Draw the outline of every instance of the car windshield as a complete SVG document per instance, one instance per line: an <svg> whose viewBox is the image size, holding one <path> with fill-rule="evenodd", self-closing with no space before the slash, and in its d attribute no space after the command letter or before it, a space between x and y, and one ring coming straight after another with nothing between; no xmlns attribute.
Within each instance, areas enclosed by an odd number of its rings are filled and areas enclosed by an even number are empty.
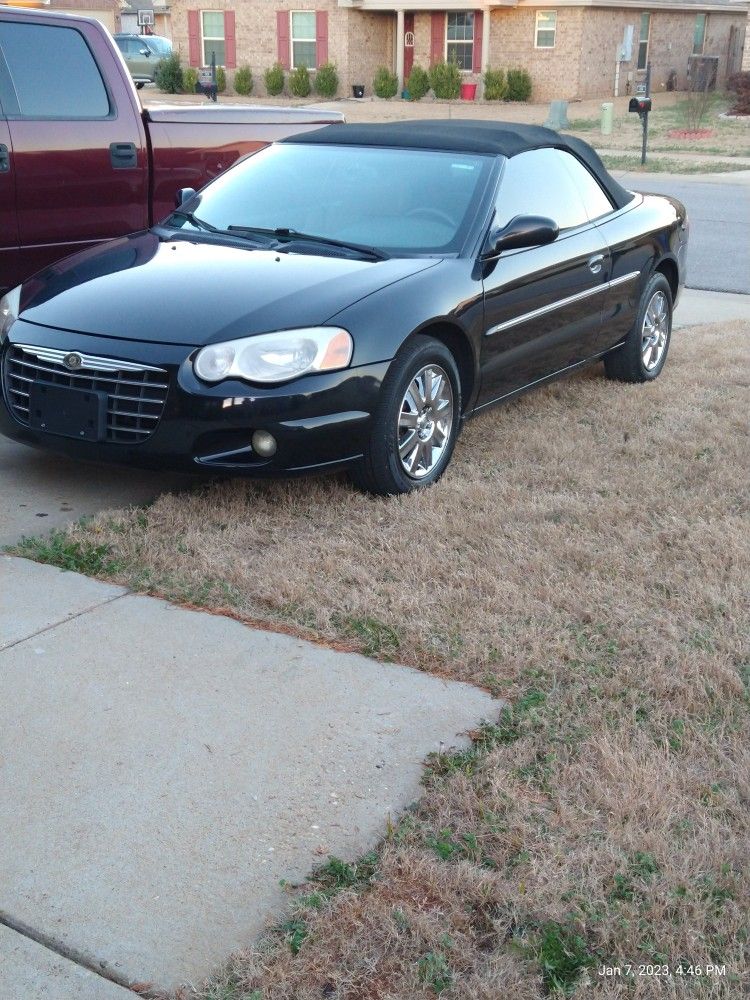
<svg viewBox="0 0 750 1000"><path fill-rule="evenodd" d="M220 230L288 230L362 246L376 247L390 254L453 253L460 250L493 164L493 157L471 154L392 148L283 143L265 148L220 176L189 207L195 216L175 214L166 223L175 228L200 229L202 223Z"/></svg>
<svg viewBox="0 0 750 1000"><path fill-rule="evenodd" d="M161 57L168 57L172 52L172 47L171 42L167 39L156 36L144 36L146 43L151 50Z"/></svg>

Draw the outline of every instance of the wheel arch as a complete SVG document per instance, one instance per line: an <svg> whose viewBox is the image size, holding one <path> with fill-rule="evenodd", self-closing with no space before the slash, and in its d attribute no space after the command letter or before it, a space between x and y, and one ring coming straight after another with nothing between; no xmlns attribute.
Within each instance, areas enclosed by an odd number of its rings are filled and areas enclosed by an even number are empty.
<svg viewBox="0 0 750 1000"><path fill-rule="evenodd" d="M462 413L466 413L472 408L475 395L479 382L478 362L474 348L470 339L464 330L458 325L445 321L431 321L413 332L410 338L418 335L429 336L443 343L453 355L458 369L461 382Z"/></svg>
<svg viewBox="0 0 750 1000"><path fill-rule="evenodd" d="M654 270L654 274L659 273L663 274L669 284L673 302L676 300L679 288L679 272L677 264L674 260L668 257L664 257L659 261Z"/></svg>

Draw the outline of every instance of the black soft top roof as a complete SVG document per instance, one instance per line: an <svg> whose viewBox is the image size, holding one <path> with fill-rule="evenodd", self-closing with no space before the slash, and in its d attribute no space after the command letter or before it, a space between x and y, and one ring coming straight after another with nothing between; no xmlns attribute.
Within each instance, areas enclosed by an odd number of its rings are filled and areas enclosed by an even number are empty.
<svg viewBox="0 0 750 1000"><path fill-rule="evenodd" d="M574 137L564 136L542 126L524 125L506 122L463 119L402 121L380 124L341 124L291 136L281 141L288 143L349 145L399 147L497 155L511 157L532 149L553 148L566 150L583 162L609 194L618 209L633 200L634 194L626 190L608 173L597 153L586 143Z"/></svg>

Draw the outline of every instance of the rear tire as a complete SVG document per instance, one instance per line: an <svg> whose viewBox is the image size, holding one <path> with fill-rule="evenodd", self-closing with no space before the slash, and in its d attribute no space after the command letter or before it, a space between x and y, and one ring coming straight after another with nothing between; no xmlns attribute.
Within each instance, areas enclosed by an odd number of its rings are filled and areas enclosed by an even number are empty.
<svg viewBox="0 0 750 1000"><path fill-rule="evenodd" d="M622 346L604 356L605 373L610 379L634 383L651 381L658 377L665 364L671 338L672 316L672 297L670 285L664 275L658 272L649 281L642 295L635 323Z"/></svg>
<svg viewBox="0 0 750 1000"><path fill-rule="evenodd" d="M362 460L350 473L356 485L365 491L379 495L403 494L433 484L442 475L451 457L460 425L461 401L460 377L454 357L446 346L435 338L419 335L410 339L396 355L383 382L380 398Z"/></svg>

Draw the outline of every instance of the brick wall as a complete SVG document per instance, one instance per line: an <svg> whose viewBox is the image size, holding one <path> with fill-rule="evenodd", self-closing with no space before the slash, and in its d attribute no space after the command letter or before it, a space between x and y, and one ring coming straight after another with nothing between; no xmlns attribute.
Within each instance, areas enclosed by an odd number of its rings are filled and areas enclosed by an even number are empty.
<svg viewBox="0 0 750 1000"><path fill-rule="evenodd" d="M530 73L533 87L532 100L572 99L579 96L580 55L583 33L583 20L591 8L574 8L565 7L557 10L557 28L554 48L535 49L536 11L531 8L494 10L491 15L490 42L490 65L494 68L526 68Z"/></svg>
<svg viewBox="0 0 750 1000"><path fill-rule="evenodd" d="M613 94L617 55L626 25L633 24L635 29L631 62L620 65L620 94L626 94L629 80L631 93L636 83L645 80L645 71L637 70L638 38L640 20L639 11L588 9L585 15L579 98L606 96ZM653 94L665 90L672 70L676 72L676 89L685 90L688 86L688 61L692 52L695 14L691 12L661 12L652 12L648 58L652 65L651 86ZM704 54L719 56L718 86L722 87L726 79L730 29L733 25L741 28L744 19L742 14L710 13L707 19Z"/></svg>
<svg viewBox="0 0 750 1000"><path fill-rule="evenodd" d="M249 65L252 70L255 84L254 94L264 96L263 74L278 58L276 17L279 10L324 10L328 12L328 59L336 65L341 80L339 94L345 93L344 87L349 85L349 70L352 53L350 47L350 19L353 13L361 19L364 15L338 7L337 0L292 0L281 0L237 3L237 0L212 0L210 7L191 0L173 0L171 7L172 35L174 47L180 52L184 65L189 65L188 10L235 10L236 50L236 66ZM389 52L386 61L389 65L392 58ZM231 70L228 74L231 81Z"/></svg>
<svg viewBox="0 0 750 1000"><path fill-rule="evenodd" d="M632 62L620 66L620 93L625 94L629 73L631 90L644 75L636 70L640 13L636 10L559 7L555 48L535 49L535 8L494 9L489 18L489 63L494 68L524 67L530 72L533 86L532 100L603 98L613 95L617 55L626 25L635 25ZM395 14L359 11L339 7L337 0L244 0L213 0L211 9L234 9L236 17L236 65L250 64L256 83L256 94L263 95L262 73L277 60L276 10L328 10L329 59L336 64L340 79L340 96L349 96L352 84L364 84L369 95L377 66L395 67L394 54ZM665 88L670 71L676 70L678 89L687 87L687 62L693 46L694 12L652 12L649 57L652 63L652 89L655 94ZM704 54L719 56L719 85L726 80L730 26L743 30L745 14L710 13L708 17ZM201 8L194 0L173 0L171 5L173 42L188 63L187 10ZM431 19L429 13L415 13L414 65L430 68ZM746 45L745 60L750 64L750 46ZM488 45L488 31L485 23L484 44Z"/></svg>

